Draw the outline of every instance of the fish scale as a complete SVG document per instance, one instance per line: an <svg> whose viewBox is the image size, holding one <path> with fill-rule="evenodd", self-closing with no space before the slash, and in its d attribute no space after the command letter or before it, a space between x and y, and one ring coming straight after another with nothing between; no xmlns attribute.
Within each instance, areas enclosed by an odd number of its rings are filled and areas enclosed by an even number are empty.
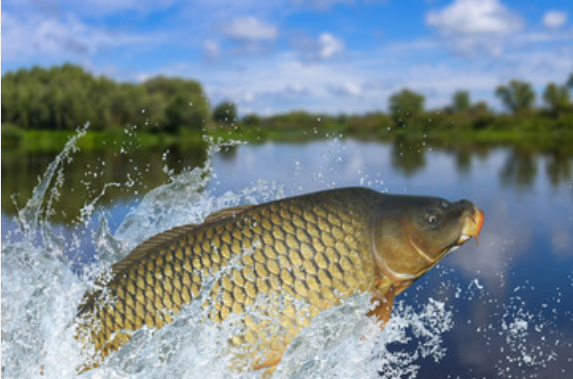
<svg viewBox="0 0 573 379"><path fill-rule="evenodd" d="M271 322L254 322L247 314L244 319L244 333L229 338L233 346L247 345L256 352L283 349L316 314L339 303L342 297L368 290L375 280L374 263L369 246L370 216L380 197L376 192L362 189L347 189L292 198L250 207L241 212L196 226L179 227L151 238L113 268L113 279L105 285L105 291L88 295L81 308L78 328L80 339L97 352L93 360L85 369L97 366L103 358L123 345L131 338L131 333L145 325L150 328L160 328L169 323L180 310L199 296L205 277L218 272L234 258L239 258L239 266L224 271L214 284L204 306L210 306L209 318L217 322L223 321L232 313L241 314L262 295L267 296L265 302L256 306L259 314L275 321Z"/></svg>

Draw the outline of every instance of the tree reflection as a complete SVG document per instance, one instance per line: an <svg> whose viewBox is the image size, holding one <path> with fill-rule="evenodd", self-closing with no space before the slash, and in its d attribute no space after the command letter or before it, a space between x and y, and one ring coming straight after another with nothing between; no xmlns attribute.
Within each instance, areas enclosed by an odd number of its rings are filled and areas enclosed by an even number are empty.
<svg viewBox="0 0 573 379"><path fill-rule="evenodd" d="M455 152L455 158L457 171L461 174L467 174L470 172L472 161L472 152L468 149L460 149Z"/></svg>
<svg viewBox="0 0 573 379"><path fill-rule="evenodd" d="M104 191L104 186L117 182L120 186L108 186L105 190L105 195L98 200L98 205L109 205L118 200L127 200L141 197L151 189L164 183L169 179L164 167L177 170L186 167L192 168L203 165L206 160L206 148L202 145L181 147L172 147L166 150L136 150L129 152L122 150L92 151L81 151L72 155L72 161L63 168L64 183L60 190L59 201L52 207L56 211L51 220L58 223L69 223L76 219L81 208L92 201ZM54 160L56 153L27 153L17 150L3 150L2 155L2 176L6 179L1 182L2 198L2 213L11 216L16 214L16 208L12 199L13 194L18 207L22 208L31 196L34 189L49 164Z"/></svg>
<svg viewBox="0 0 573 379"><path fill-rule="evenodd" d="M60 194L60 200L53 207L56 213L51 220L55 222L69 223L77 218L80 209L101 194L104 187L110 183L121 183L119 187L108 186L104 197L97 201L99 205L109 206L117 200L124 201L136 200L152 189L166 182L169 178L164 169L166 167L175 172L185 167L192 168L203 165L206 159L206 144L180 144L166 149L148 150L132 147L127 152L118 146L104 151L81 151L72 155L73 161L65 167L63 172L65 181ZM49 164L54 160L56 153L28 153L18 150L4 149L1 162L2 166L2 211L4 215L13 216L17 212L12 200L13 193L19 207L23 207ZM507 154L499 170L499 179L502 185L520 188L529 188L533 186L538 172L539 159L543 156L538 151L523 148L502 151ZM428 155L428 148L423 141L413 141L405 139L397 139L392 145L390 156L392 168L399 175L413 177L426 167L427 160L435 158L433 154ZM543 163L548 182L553 188L573 181L573 158L568 152L556 151L544 155ZM476 159L489 161L488 153L491 148L477 146L456 146L447 152L455 162L458 174L466 174L472 171L472 161ZM219 152L221 158L231 162L237 159L237 147L230 147ZM433 151L440 150L438 146L433 146Z"/></svg>
<svg viewBox="0 0 573 379"><path fill-rule="evenodd" d="M555 187L560 185L563 183L570 182L572 178L572 171L571 158L564 154L560 152L552 152L548 157L546 165L546 172L551 184Z"/></svg>
<svg viewBox="0 0 573 379"><path fill-rule="evenodd" d="M501 183L506 186L513 186L526 189L532 187L538 171L536 159L536 155L530 151L526 150L520 150L516 149L511 151L502 167L500 174Z"/></svg>
<svg viewBox="0 0 573 379"><path fill-rule="evenodd" d="M425 153L426 148L422 142L415 142L404 139L398 139L393 144L391 156L392 156L392 167L408 176L411 176L425 167L426 164Z"/></svg>
<svg viewBox="0 0 573 379"><path fill-rule="evenodd" d="M219 153L219 156L223 159L227 161L231 161L235 159L237 155L238 147L238 145L229 145L222 148L221 149Z"/></svg>

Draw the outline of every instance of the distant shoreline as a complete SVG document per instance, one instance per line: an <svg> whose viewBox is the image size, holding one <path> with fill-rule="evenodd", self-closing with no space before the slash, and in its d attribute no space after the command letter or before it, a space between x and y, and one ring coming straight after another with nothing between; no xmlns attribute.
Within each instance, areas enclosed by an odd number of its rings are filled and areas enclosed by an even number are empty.
<svg viewBox="0 0 573 379"><path fill-rule="evenodd" d="M573 155L573 129L542 132L529 131L525 132L513 129L505 130L409 130L405 127L387 130L359 130L348 128L338 124L326 124L317 129L309 128L248 128L240 125L236 128L218 127L211 125L203 133L181 130L177 133L154 133L135 129L138 138L135 139L125 132L129 127L124 130L90 131L78 141L78 148L87 151L112 149L128 141L140 149L165 148L176 145L191 146L205 145L203 135L224 141L237 140L256 144L267 141L288 142L296 143L333 138L348 138L388 142L403 140L414 142L425 142L437 145L471 145L520 147L535 151L558 151ZM38 152L60 152L68 140L76 132L68 131L38 130L20 130L16 139L11 136L6 137L3 129L2 136L2 148L12 150L20 150L31 153Z"/></svg>
<svg viewBox="0 0 573 379"><path fill-rule="evenodd" d="M548 83L542 95L543 108L536 102L537 94L532 85L526 81L513 80L492 90L501 101L509 113L498 113L483 101L473 102L468 91L461 89L452 94L452 103L440 109L425 109L426 96L407 88L392 94L388 100L387 111L380 110L365 114L315 114L300 110L269 116L250 114L240 116L236 104L230 101L224 101L216 105L210 104L201 84L195 80L172 77L157 76L140 83L121 83L102 76L96 77L79 66L66 64L49 68L34 67L7 73L2 76L2 148L21 148L27 151L59 151L80 123L90 121L90 132L78 145L87 150L101 149L129 138L124 132L136 127L142 148L167 146L175 144L201 144L203 134L217 138L243 140L255 143L268 140L300 142L333 136L338 136L387 141L402 139L448 144L453 143L524 146L530 149L566 150L573 154L573 104L570 93L573 89L573 72L565 84Z"/></svg>

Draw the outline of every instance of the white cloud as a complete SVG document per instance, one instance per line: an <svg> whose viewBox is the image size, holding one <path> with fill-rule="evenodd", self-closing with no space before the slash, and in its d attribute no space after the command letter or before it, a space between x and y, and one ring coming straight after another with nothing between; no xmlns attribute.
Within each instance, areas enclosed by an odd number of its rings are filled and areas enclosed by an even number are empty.
<svg viewBox="0 0 573 379"><path fill-rule="evenodd" d="M351 82L347 81L339 85L333 85L331 88L331 93L336 94L334 95L349 96L358 96L362 94L362 88L358 85L353 82Z"/></svg>
<svg viewBox="0 0 573 379"><path fill-rule="evenodd" d="M93 54L103 49L118 47L127 45L147 43L161 39L161 37L155 36L133 35L96 28L90 26L71 16L63 17L43 17L38 14L33 14L26 17L14 16L6 11L2 11L2 49L5 59L11 60L16 59L21 59L34 56L81 56Z"/></svg>
<svg viewBox="0 0 573 379"><path fill-rule="evenodd" d="M288 18L291 14L293 3L268 2L264 4L251 0L242 0L223 5L207 0L198 0L184 5L172 3L180 12L163 34L137 28L137 24L114 29L99 12L88 16L87 6L74 3L72 11L63 7L61 0L45 0L47 9L39 10L34 7L39 0L26 0L26 8L2 9L3 54L6 61L21 64L71 61L98 59L91 71L102 71L101 61L117 70L111 76L119 80L133 80L160 74L194 77L203 83L210 96L236 101L242 113L247 109L257 112L282 112L298 109L336 114L341 112L360 113L385 109L388 97L406 86L425 95L428 108L441 107L451 102L452 93L457 89L469 89L473 101L486 100L493 107L498 102L493 92L496 86L513 78L528 80L539 90L549 81L561 81L570 74L573 55L571 30L567 26L556 30L535 29L517 33L523 26L523 20L497 0L458 0L427 14L426 22L439 33L440 39L433 36L397 42L386 36L376 48L359 49L350 38L346 42L336 29L326 29L316 34L300 29L296 30ZM147 62L145 69L137 66L122 67L123 54L132 59L143 49L156 52L160 63ZM129 12L130 6L139 7L134 0L119 0L107 14ZM474 59L461 61L443 56L444 48L472 55ZM173 58L163 52L174 45L186 55ZM144 0L139 11L152 13L153 2ZM286 36L290 45L287 49L274 42ZM49 7L53 2L60 10ZM498 56L483 54L485 50Z"/></svg>
<svg viewBox="0 0 573 379"><path fill-rule="evenodd" d="M543 24L546 28L551 29L557 29L564 25L567 21L567 13L565 12L552 10L545 13L543 20Z"/></svg>
<svg viewBox="0 0 573 379"><path fill-rule="evenodd" d="M322 33L319 37L318 41L319 45L319 49L318 54L319 57L324 60L329 59L343 51L344 47L344 44L342 40L335 37L329 33Z"/></svg>
<svg viewBox="0 0 573 379"><path fill-rule="evenodd" d="M218 58L220 54L220 48L217 42L212 40L205 40L203 44L203 48L206 54L208 59L214 60Z"/></svg>
<svg viewBox="0 0 573 379"><path fill-rule="evenodd" d="M336 37L332 34L327 32L323 32L316 38L303 34L296 35L291 41L292 46L299 51L303 60L308 61L324 61L329 60L340 54L344 49L345 45L342 39Z"/></svg>
<svg viewBox="0 0 573 379"><path fill-rule="evenodd" d="M438 32L450 43L454 49L468 55L475 55L481 51L485 51L498 56L502 50L502 45L505 37L522 29L524 23L519 16L508 9L497 0L457 0L449 6L439 11L430 11L426 17L426 23L431 26L437 28Z"/></svg>
<svg viewBox="0 0 573 379"><path fill-rule="evenodd" d="M233 39L245 42L270 41L276 39L278 35L278 31L276 27L268 23L261 21L254 17L243 17L241 18L237 18L231 21L224 29L226 34Z"/></svg>
<svg viewBox="0 0 573 379"><path fill-rule="evenodd" d="M167 68L158 70L164 74L187 76L200 71L200 79L214 104L220 98L227 98L236 102L242 115L247 108L256 112L277 113L300 109L314 112L335 114L344 113L361 113L386 110L388 97L405 87L410 88L426 96L426 108L431 109L440 108L451 103L452 95L458 88L470 91L473 102L486 101L494 108L501 107L494 93L496 86L515 78L529 81L537 89L541 90L549 81L561 81L570 74L572 57L571 38L564 31L559 39L554 35L551 44L537 41L520 34L508 38L505 53L497 58L483 54L460 64L459 60L446 59L437 64L435 54L442 54L442 46L429 40L409 41L404 47L393 42L374 50L346 51L341 59L321 60L316 56L319 50L318 37L312 38L315 59L309 65L308 58L299 51L289 51L249 57L248 64L234 65L200 65L191 63L174 71ZM564 47L558 50L555 45Z"/></svg>
<svg viewBox="0 0 573 379"><path fill-rule="evenodd" d="M456 0L452 5L440 11L432 11L428 13L426 20L429 25L438 27L442 31L450 33L458 33L466 35L499 34L504 34L513 32L521 29L522 23L518 16L514 14L496 0Z"/></svg>

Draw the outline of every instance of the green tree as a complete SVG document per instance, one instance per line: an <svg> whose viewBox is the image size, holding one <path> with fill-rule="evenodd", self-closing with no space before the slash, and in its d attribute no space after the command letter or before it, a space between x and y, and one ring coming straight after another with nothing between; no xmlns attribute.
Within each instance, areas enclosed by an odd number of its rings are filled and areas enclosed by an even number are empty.
<svg viewBox="0 0 573 379"><path fill-rule="evenodd" d="M261 120L259 116L255 114L249 114L244 117L243 117L242 121L245 125L252 126L258 126L261 124Z"/></svg>
<svg viewBox="0 0 573 379"><path fill-rule="evenodd" d="M419 94L408 89L403 89L403 90L392 95L389 100L389 105L390 111L396 123L403 123L408 118L416 118L422 115L424 108L425 99L423 95Z"/></svg>
<svg viewBox="0 0 573 379"><path fill-rule="evenodd" d="M527 111L531 109L535 100L535 93L529 83L512 79L507 86L502 85L497 87L496 92L495 92L505 106L507 108L515 114Z"/></svg>
<svg viewBox="0 0 573 379"><path fill-rule="evenodd" d="M7 109L3 115L3 122L9 122L22 128L49 129L72 129L87 121L97 122L100 118L96 104L103 94L97 91L94 84L96 80L93 76L77 66L66 64L65 65L48 69L37 67L19 70L14 73L3 76L2 81L3 90L2 97L2 103Z"/></svg>
<svg viewBox="0 0 573 379"><path fill-rule="evenodd" d="M156 130L164 129L174 131L181 126L201 129L205 120L210 117L210 108L200 84L192 80L157 77L149 80L142 84L118 83L105 77L96 77L78 66L66 64L47 69L38 67L22 69L2 75L2 121L23 129L48 129L71 130L89 120L92 129L101 129L146 121Z"/></svg>
<svg viewBox="0 0 573 379"><path fill-rule="evenodd" d="M201 85L197 82L193 80L186 80L178 78L167 78L162 76L158 76L143 83L149 95L148 106L151 116L159 126L159 128L172 132L181 127L183 127L198 131L202 129L205 123L209 118L210 114L209 105Z"/></svg>
<svg viewBox="0 0 573 379"><path fill-rule="evenodd" d="M472 120L472 125L473 129L482 129L486 128L491 125L494 120L494 114L491 112L487 103L483 101L479 101L472 106L469 112L469 114Z"/></svg>
<svg viewBox="0 0 573 379"><path fill-rule="evenodd" d="M165 111L165 126L164 130L171 133L176 132L181 126L190 126L193 128L199 125L204 125L200 120L196 119L189 104L189 98L185 92L181 91L170 98L170 100Z"/></svg>
<svg viewBox="0 0 573 379"><path fill-rule="evenodd" d="M229 101L224 101L215 107L213 111L213 120L218 123L231 123L237 121L237 112L236 105Z"/></svg>
<svg viewBox="0 0 573 379"><path fill-rule="evenodd" d="M546 88L543 94L543 98L550 110L554 115L558 115L566 111L570 106L570 96L568 88L565 86L559 86L554 83L549 83Z"/></svg>
<svg viewBox="0 0 573 379"><path fill-rule="evenodd" d="M353 116L349 117L345 124L346 124L347 128L346 132L349 134L373 134L381 131L386 134L394 125L393 119L387 114L380 112L375 112L359 116Z"/></svg>
<svg viewBox="0 0 573 379"><path fill-rule="evenodd" d="M458 90L454 94L452 100L452 107L455 112L460 113L465 113L469 111L471 107L471 104L469 92L467 91Z"/></svg>
<svg viewBox="0 0 573 379"><path fill-rule="evenodd" d="M568 88L573 90L573 72L572 72L569 77L566 83L566 85Z"/></svg>
<svg viewBox="0 0 573 379"><path fill-rule="evenodd" d="M327 117L323 115L311 114L305 111L294 111L287 113L274 115L264 120L264 124L269 127L280 128L305 129L310 127L319 128L327 123Z"/></svg>

